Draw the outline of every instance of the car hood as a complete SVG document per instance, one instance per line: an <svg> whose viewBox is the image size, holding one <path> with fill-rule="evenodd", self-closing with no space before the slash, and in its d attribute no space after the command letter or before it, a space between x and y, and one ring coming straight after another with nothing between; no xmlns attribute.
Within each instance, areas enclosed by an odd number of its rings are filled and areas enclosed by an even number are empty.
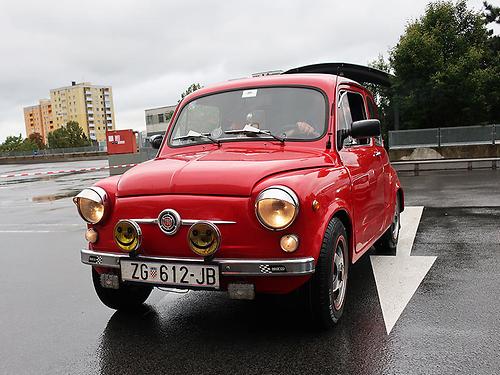
<svg viewBox="0 0 500 375"><path fill-rule="evenodd" d="M270 175L286 171L318 167L332 164L332 158L322 150L298 148L282 148L271 150L267 148L253 150L221 147L210 151L176 153L140 164L127 171L119 180L117 188L117 196L122 197L129 196L171 194L222 195L235 196L250 196L254 185L262 179Z"/></svg>

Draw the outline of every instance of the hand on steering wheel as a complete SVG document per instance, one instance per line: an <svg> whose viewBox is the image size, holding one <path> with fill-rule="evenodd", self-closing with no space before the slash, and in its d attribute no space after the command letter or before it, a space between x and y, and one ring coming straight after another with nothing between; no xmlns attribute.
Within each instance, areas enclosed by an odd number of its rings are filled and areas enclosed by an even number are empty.
<svg viewBox="0 0 500 375"><path fill-rule="evenodd" d="M287 136L302 135L309 136L305 138L309 138L318 137L320 134L314 129L315 128L306 122L300 121L295 124L289 124L285 125L281 128L281 132L286 134Z"/></svg>

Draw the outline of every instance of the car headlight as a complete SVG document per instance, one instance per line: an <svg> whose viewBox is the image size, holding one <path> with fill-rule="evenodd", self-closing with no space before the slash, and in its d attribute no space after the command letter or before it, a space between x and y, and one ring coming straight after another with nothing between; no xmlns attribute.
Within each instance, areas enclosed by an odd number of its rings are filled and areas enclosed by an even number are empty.
<svg viewBox="0 0 500 375"><path fill-rule="evenodd" d="M267 228L273 230L281 230L285 229L291 225L297 216L299 209L299 201L297 195L290 188L283 186L272 186L262 191L257 198L255 206L256 215L260 223Z"/></svg>
<svg viewBox="0 0 500 375"><path fill-rule="evenodd" d="M93 187L85 189L72 199L74 202L82 219L91 224L95 224L101 221L104 216L107 202L107 194L105 190L101 188L97 187Z"/></svg>

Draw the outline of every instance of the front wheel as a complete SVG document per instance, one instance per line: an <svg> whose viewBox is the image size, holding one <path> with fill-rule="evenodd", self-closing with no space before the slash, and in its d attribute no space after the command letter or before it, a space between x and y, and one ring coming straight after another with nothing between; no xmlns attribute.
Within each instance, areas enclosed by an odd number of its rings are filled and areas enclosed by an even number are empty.
<svg viewBox="0 0 500 375"><path fill-rule="evenodd" d="M383 252L388 250L391 251L395 251L397 246L401 224L400 223L400 208L399 199L396 198L395 212L393 217L393 221L391 225L382 236L374 245L377 252Z"/></svg>
<svg viewBox="0 0 500 375"><path fill-rule="evenodd" d="M324 329L332 328L340 318L343 312L345 301L347 286L349 265L348 244L349 242L345 228L341 221L337 218L333 218L329 224L326 230L316 268L315 273L310 281L309 290L309 300L314 320L318 326Z"/></svg>
<svg viewBox="0 0 500 375"><path fill-rule="evenodd" d="M101 285L100 274L92 267L92 274L93 284L97 295L103 304L112 309L123 311L129 311L137 309L143 305L143 304L149 296L153 288L152 286L144 285L127 285L120 282L119 289L113 289L105 288Z"/></svg>

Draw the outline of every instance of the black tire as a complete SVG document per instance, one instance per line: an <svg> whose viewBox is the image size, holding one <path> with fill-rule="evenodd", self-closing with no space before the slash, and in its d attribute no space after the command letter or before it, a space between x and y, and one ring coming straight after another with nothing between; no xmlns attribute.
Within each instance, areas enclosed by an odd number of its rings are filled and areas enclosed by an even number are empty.
<svg viewBox="0 0 500 375"><path fill-rule="evenodd" d="M143 304L149 296L153 288L152 286L144 285L128 285L120 283L119 289L103 288L100 282L100 275L92 267L92 278L94 287L97 295L103 304L112 309L123 311L129 311L138 310Z"/></svg>
<svg viewBox="0 0 500 375"><path fill-rule="evenodd" d="M392 252L396 250L397 245L399 237L399 233L401 225L400 222L400 207L399 200L397 197L396 202L396 206L393 221L391 225L382 236L374 245L377 252L381 253L388 252L386 251Z"/></svg>
<svg viewBox="0 0 500 375"><path fill-rule="evenodd" d="M315 272L308 285L308 296L313 320L318 327L322 329L330 329L336 324L342 315L345 304L349 265L349 242L345 228L341 221L337 218L333 218L326 229ZM339 289L334 289L337 285Z"/></svg>

